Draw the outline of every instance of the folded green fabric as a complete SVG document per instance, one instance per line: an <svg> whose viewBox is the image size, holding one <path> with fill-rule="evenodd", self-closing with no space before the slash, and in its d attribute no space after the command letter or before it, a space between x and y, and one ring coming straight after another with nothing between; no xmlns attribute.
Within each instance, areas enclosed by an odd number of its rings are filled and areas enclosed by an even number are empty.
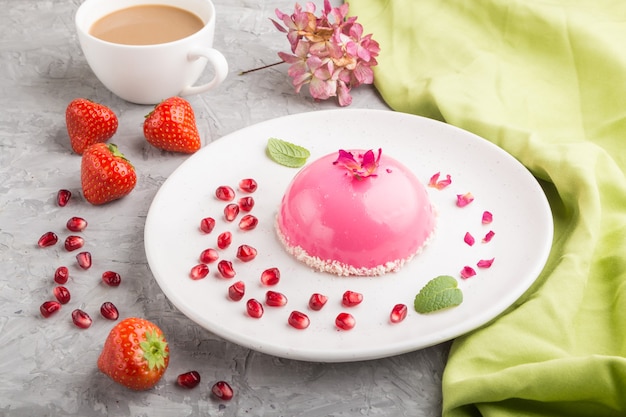
<svg viewBox="0 0 626 417"><path fill-rule="evenodd" d="M601 0L350 0L350 11L382 47L375 72L375 86L392 109L436 118L478 134L505 149L530 169L544 187L552 208L555 225L554 247L545 269L531 289L506 312L487 325L454 341L443 377L443 412L445 416L626 416L626 12L626 2Z"/></svg>

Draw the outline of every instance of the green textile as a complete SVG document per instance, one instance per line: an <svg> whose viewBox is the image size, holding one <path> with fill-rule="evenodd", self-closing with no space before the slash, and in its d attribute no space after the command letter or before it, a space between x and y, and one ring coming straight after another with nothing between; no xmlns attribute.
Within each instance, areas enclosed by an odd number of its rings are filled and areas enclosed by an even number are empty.
<svg viewBox="0 0 626 417"><path fill-rule="evenodd" d="M375 69L375 86L392 109L439 119L477 134L497 144L521 161L540 181L551 204L555 226L554 246L546 267L534 285L517 303L489 324L454 341L443 377L443 414L449 417L472 416L626 416L626 95L626 0L350 0L350 12L381 45L379 64Z"/></svg>

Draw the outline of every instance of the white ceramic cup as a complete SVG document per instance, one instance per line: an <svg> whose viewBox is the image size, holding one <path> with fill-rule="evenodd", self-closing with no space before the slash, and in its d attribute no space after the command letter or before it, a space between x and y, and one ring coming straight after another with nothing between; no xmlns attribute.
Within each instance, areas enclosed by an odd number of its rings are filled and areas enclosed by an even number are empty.
<svg viewBox="0 0 626 417"><path fill-rule="evenodd" d="M138 104L155 104L169 97L191 95L205 92L219 85L228 75L228 65L224 56L218 51L212 48L215 28L215 8L211 0L86 0L79 7L75 16L75 22L81 48L90 67L100 81L112 92L123 99ZM89 34L91 26L99 19L117 10L144 4L155 4L175 6L196 14L205 24L203 28L194 34L173 42L149 45L129 45L106 42ZM211 81L201 85L194 85L203 73L208 62L212 64L214 75Z"/></svg>

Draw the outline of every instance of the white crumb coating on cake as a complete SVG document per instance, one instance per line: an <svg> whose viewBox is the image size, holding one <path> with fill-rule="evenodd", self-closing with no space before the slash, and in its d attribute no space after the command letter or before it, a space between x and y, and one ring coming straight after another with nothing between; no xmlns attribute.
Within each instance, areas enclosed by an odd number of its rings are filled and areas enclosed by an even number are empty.
<svg viewBox="0 0 626 417"><path fill-rule="evenodd" d="M362 267L360 268L353 266L334 260L323 260L318 257L309 255L301 246L291 246L280 229L278 218L276 218L275 225L275 229L278 237L285 250L298 261L303 263L314 270L320 272L328 273L345 277L352 276L371 277L384 275L391 272L397 272L408 262L416 256L419 255L435 236L437 228L437 223L428 237L418 249L416 252L405 258L387 262L384 264L369 268ZM433 206L433 212L436 219L438 214Z"/></svg>

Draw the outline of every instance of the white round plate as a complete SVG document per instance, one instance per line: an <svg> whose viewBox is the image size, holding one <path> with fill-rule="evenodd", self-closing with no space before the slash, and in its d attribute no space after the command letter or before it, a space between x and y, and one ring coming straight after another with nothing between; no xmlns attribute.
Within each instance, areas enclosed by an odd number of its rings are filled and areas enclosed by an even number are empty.
<svg viewBox="0 0 626 417"><path fill-rule="evenodd" d="M150 207L145 226L145 247L150 268L164 293L181 312L211 332L237 344L272 355L298 360L336 362L374 359L404 353L449 340L479 327L499 315L530 287L545 265L552 244L553 226L550 208L542 189L528 170L510 155L491 143L468 132L434 120L391 111L342 109L290 115L247 127L209 144L185 161L163 184ZM439 213L437 233L426 249L398 272L376 277L339 277L313 271L287 254L275 234L274 221L284 191L298 170L279 165L266 156L265 147L271 136L306 147L311 153L310 161L327 154L350 148L378 149L404 163L426 184L434 173L451 174L452 184L443 190L428 187L428 192ZM254 178L260 186L252 195L256 203L251 213L259 219L258 228L245 232L238 229L238 219L229 224L223 217L224 202L215 197L216 187L227 184L237 190L237 199L245 194L236 189L242 178ZM443 274L456 277L464 296L462 305L426 315L418 314L413 307L414 297L429 280ZM226 230L233 232L233 244L220 252L222 259L231 260L237 275L231 279L220 278L215 264L211 264L209 276L199 280L190 279L190 269L198 263L201 250L216 246L217 235ZM283 307L265 307L265 314L258 320L246 314L246 299L253 298L263 302L268 289L285 294L289 302ZM260 281L261 271L277 266L281 273L281 281L274 287L264 287ZM295 309L310 317L310 326L303 331L288 325L288 316ZM246 296L237 303L227 297L227 288L238 279L246 283ZM247 263L237 260L235 254L240 244L249 244L258 250L257 258ZM349 331L337 329L334 318L342 311L352 313L357 325ZM340 303L345 290L360 292L365 298L359 306L347 308ZM316 292L328 295L328 302L321 311L310 311L307 299ZM400 303L407 305L409 313L403 322L392 324L389 317L393 306ZM203 234L199 229L200 219L214 216L217 225L211 234ZM476 200L464 208L456 207L457 194L472 193ZM467 264L478 273L469 279L461 279L460 272ZM493 223L484 226L481 221L483 211L493 212ZM495 258L491 268L476 268L478 260ZM472 247L463 241L468 231L477 239ZM495 234L491 242L483 243L482 239L491 229Z"/></svg>

